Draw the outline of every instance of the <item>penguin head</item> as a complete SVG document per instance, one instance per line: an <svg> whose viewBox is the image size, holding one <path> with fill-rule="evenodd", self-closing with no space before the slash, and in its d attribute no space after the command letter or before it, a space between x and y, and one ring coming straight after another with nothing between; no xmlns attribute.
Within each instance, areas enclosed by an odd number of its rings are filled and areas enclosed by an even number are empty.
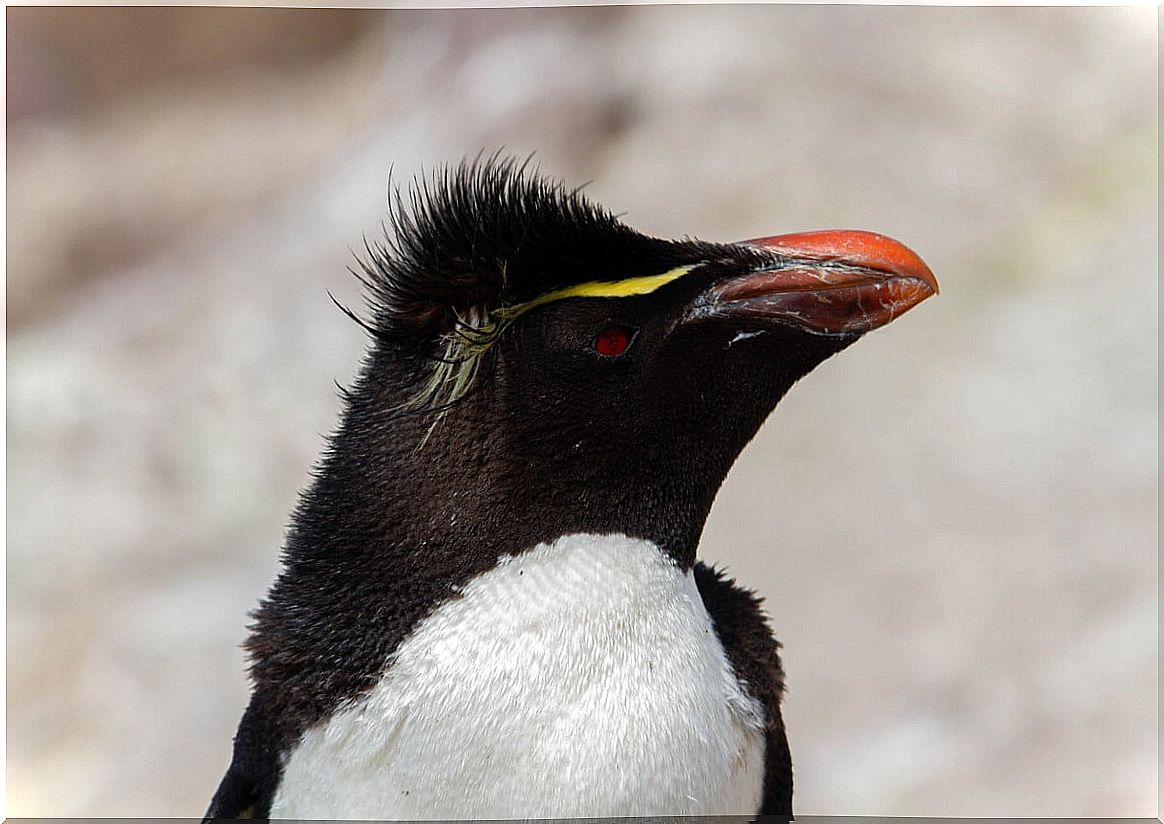
<svg viewBox="0 0 1164 824"><path fill-rule="evenodd" d="M370 296L372 347L362 375L350 393L346 427L379 433L360 442L364 465L375 468L406 460L420 475L427 506L444 514L438 499L477 510L478 523L524 517L542 523L543 541L571 531L620 532L652 540L688 561L716 492L737 456L791 385L828 357L937 292L935 276L914 253L890 238L865 232L834 231L778 236L730 244L649 238L582 196L511 161L493 159L446 170L395 197L388 239L370 247L361 275Z"/></svg>

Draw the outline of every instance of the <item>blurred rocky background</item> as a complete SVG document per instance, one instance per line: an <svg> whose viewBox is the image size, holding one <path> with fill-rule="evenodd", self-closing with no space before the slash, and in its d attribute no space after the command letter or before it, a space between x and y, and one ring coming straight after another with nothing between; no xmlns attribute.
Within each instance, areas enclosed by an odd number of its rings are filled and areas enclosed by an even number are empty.
<svg viewBox="0 0 1164 824"><path fill-rule="evenodd" d="M359 307L350 251L380 231L389 168L398 180L486 147L528 153L647 232L728 240L812 227L860 227L896 235L921 252L941 278L943 295L819 369L787 398L727 481L706 531L703 554L761 590L786 649L788 715L802 814L1155 816L1157 792L1158 181L1157 9L685 6L404 12L232 9L7 9L8 816L198 816L222 773L247 691L240 645L250 610L274 574L284 523L339 406L331 380L348 381L364 347L361 330L331 304L326 290Z"/></svg>

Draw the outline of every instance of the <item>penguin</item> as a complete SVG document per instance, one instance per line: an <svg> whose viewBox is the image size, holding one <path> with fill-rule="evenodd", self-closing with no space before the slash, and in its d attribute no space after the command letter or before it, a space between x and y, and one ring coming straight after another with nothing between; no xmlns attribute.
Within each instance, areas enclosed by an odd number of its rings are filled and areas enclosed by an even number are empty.
<svg viewBox="0 0 1164 824"><path fill-rule="evenodd" d="M857 231L816 231L731 243L657 239L635 231L586 196L524 163L494 155L439 169L391 197L386 237L366 244L356 272L367 292L367 312L349 312L369 333L367 354L351 386L342 390L343 416L291 518L277 578L256 610L247 646L253 691L234 740L233 757L206 818L478 819L737 814L792 815L792 761L781 710L784 680L779 645L756 594L698 559L699 539L714 498L734 461L792 384L826 359L939 291L936 277L914 252L886 235Z"/></svg>

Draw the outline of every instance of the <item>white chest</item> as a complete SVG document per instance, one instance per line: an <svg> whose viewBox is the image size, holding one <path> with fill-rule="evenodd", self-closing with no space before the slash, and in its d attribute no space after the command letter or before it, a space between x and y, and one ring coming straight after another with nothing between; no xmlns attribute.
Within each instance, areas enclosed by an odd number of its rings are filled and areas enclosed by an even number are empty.
<svg viewBox="0 0 1164 824"><path fill-rule="evenodd" d="M758 807L763 777L762 707L739 689L690 573L683 573L651 543L620 536L571 535L501 562L424 620L396 652L377 687L305 734L288 759L270 814L272 818L521 818L754 813Z"/></svg>

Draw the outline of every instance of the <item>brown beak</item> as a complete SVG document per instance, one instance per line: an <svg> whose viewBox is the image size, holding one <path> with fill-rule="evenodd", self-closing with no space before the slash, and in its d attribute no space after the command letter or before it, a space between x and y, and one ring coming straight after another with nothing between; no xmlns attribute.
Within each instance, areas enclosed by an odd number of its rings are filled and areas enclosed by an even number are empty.
<svg viewBox="0 0 1164 824"><path fill-rule="evenodd" d="M779 256L775 263L716 284L699 301L698 314L774 320L794 325L818 334L860 334L882 326L938 292L938 281L921 258L898 241L875 233L852 230L829 230L776 236L745 241L739 245L757 247Z"/></svg>

